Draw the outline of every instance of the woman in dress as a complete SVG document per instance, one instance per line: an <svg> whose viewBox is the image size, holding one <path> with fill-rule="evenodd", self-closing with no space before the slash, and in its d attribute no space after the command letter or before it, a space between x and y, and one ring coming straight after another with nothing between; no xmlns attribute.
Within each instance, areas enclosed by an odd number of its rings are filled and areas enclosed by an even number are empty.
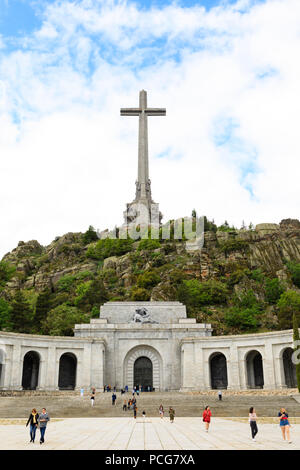
<svg viewBox="0 0 300 470"><path fill-rule="evenodd" d="M203 421L205 424L205 431L208 432L212 414L210 409L209 406L206 406L204 411L203 414Z"/></svg>
<svg viewBox="0 0 300 470"><path fill-rule="evenodd" d="M164 409L162 403L159 408L159 414L161 419L163 419L164 415Z"/></svg>

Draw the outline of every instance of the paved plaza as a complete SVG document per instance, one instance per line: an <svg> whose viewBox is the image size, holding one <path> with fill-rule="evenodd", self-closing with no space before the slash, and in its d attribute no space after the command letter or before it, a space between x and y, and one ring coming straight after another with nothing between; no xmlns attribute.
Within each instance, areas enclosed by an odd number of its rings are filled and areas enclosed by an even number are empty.
<svg viewBox="0 0 300 470"><path fill-rule="evenodd" d="M29 429L25 427L25 420L0 420L0 449L41 450L178 450L268 450L294 450L300 448L300 424L293 424L291 428L292 443L284 442L277 422L271 419L265 423L258 422L259 431L256 443L250 439L250 428L247 421L236 418L229 419L221 418L214 418L208 433L205 432L201 418L175 418L175 422L171 424L168 418L146 418L144 422L142 418L135 419L131 418L70 418L50 421L46 431L45 444L41 446L38 439L39 431L37 433L37 438L34 444L29 444Z"/></svg>

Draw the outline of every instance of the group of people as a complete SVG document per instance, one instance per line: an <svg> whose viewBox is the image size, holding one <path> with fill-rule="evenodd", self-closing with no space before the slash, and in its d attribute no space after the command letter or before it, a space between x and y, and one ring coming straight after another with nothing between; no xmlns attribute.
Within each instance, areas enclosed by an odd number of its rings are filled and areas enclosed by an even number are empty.
<svg viewBox="0 0 300 470"><path fill-rule="evenodd" d="M282 436L284 441L289 441L287 442L292 443L290 435L290 428L291 426L288 418L288 414L285 408L281 408L278 414L279 425L282 432ZM258 432L257 421L257 416L254 407L250 407L249 412L249 420L251 431L252 439L253 441L257 440L255 438Z"/></svg>
<svg viewBox="0 0 300 470"><path fill-rule="evenodd" d="M47 425L47 424L50 419L49 415L45 408L43 408L41 413L38 413L36 409L34 408L31 412L27 421L26 426L30 425L30 443L34 443L35 442L36 434L37 429L39 428L40 432L40 444L44 444L45 440L44 438Z"/></svg>
<svg viewBox="0 0 300 470"><path fill-rule="evenodd" d="M291 443L290 430L291 425L290 425L287 411L282 407L278 413L279 425L282 432L282 436L285 441ZM254 407L250 407L249 412L249 421L251 433L251 437L253 441L256 441L256 436L258 432L257 419L257 415ZM205 425L205 431L208 432L211 420L212 413L209 406L206 406L203 412L202 418Z"/></svg>

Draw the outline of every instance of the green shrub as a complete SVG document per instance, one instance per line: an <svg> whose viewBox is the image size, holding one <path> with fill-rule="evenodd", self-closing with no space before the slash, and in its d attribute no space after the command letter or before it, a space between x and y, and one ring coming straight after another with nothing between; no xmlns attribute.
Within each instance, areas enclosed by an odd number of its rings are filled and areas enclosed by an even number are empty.
<svg viewBox="0 0 300 470"><path fill-rule="evenodd" d="M276 304L279 299L281 295L285 290L278 278L273 278L275 279L267 279L266 282L266 288L265 286L266 294L266 299L269 304Z"/></svg>
<svg viewBox="0 0 300 470"><path fill-rule="evenodd" d="M296 285L299 289L300 287L300 263L291 263L291 262L287 264L289 272L291 273L292 280L295 286Z"/></svg>
<svg viewBox="0 0 300 470"><path fill-rule="evenodd" d="M139 287L137 288L133 288L131 292L131 299L135 301L149 301L151 296L149 292L144 288Z"/></svg>
<svg viewBox="0 0 300 470"><path fill-rule="evenodd" d="M298 292L290 290L285 292L281 295L279 300L277 304L279 311L278 315L279 325L281 329L287 329L292 328L293 314L297 315L298 322L300 317L300 295Z"/></svg>
<svg viewBox="0 0 300 470"><path fill-rule="evenodd" d="M222 225L217 228L218 231L227 232L235 231L237 230L236 227L232 226L230 226L226 220L225 221Z"/></svg>
<svg viewBox="0 0 300 470"><path fill-rule="evenodd" d="M98 240L98 236L94 228L95 227L89 226L88 230L82 235L82 241L84 245L87 245L93 242Z"/></svg>
<svg viewBox="0 0 300 470"><path fill-rule="evenodd" d="M4 330L10 327L10 316L12 308L10 304L2 298L0 298L0 330Z"/></svg>
<svg viewBox="0 0 300 470"><path fill-rule="evenodd" d="M33 312L28 302L25 298L23 292L17 291L11 305L12 308L10 314L10 326L14 332L23 333L31 333Z"/></svg>
<svg viewBox="0 0 300 470"><path fill-rule="evenodd" d="M108 300L108 294L103 283L102 279L95 279L79 284L76 289L76 296L74 299L74 303L77 307L86 312L90 312L95 305L98 309L104 302Z"/></svg>
<svg viewBox="0 0 300 470"><path fill-rule="evenodd" d="M72 288L73 288L76 281L76 276L74 275L65 275L61 277L57 283L57 287L58 291L70 292Z"/></svg>
<svg viewBox="0 0 300 470"><path fill-rule="evenodd" d="M245 308L249 308L256 307L260 305L257 299L253 290L251 289L250 289L245 292L243 292L238 296L234 296L233 301L233 303L237 306Z"/></svg>
<svg viewBox="0 0 300 470"><path fill-rule="evenodd" d="M227 282L230 287L234 286L234 285L239 283L245 276L248 276L250 270L241 268L239 269L237 269L231 273L230 272L230 276L227 278Z"/></svg>
<svg viewBox="0 0 300 470"><path fill-rule="evenodd" d="M169 274L170 283L175 286L179 286L185 278L185 274L182 270L175 268Z"/></svg>
<svg viewBox="0 0 300 470"><path fill-rule="evenodd" d="M180 286L179 285L178 294L179 300L185 304L196 307L204 305L219 304L225 303L227 299L228 291L226 285L218 281L212 280L201 282L197 280L193 279L194 280L184 280Z"/></svg>
<svg viewBox="0 0 300 470"><path fill-rule="evenodd" d="M63 304L49 311L46 321L44 323L44 329L47 329L48 334L58 336L73 336L74 325L80 323L88 323L89 319L87 315L84 314L79 310L75 307L70 306L66 304Z"/></svg>
<svg viewBox="0 0 300 470"><path fill-rule="evenodd" d="M256 307L246 308L232 307L226 311L225 316L225 323L227 326L235 328L242 331L253 330L259 326L259 322L258 318L260 311Z"/></svg>
<svg viewBox="0 0 300 470"><path fill-rule="evenodd" d="M261 269L258 268L258 269L250 271L249 278L254 280L260 283L264 282L265 276Z"/></svg>
<svg viewBox="0 0 300 470"><path fill-rule="evenodd" d="M16 267L4 261L0 261L0 287L4 287L7 282L13 277L16 271Z"/></svg>
<svg viewBox="0 0 300 470"><path fill-rule="evenodd" d="M153 271L146 271L138 277L138 279L137 283L138 287L141 287L146 289L149 288L156 286L161 280L160 276L156 273Z"/></svg>
<svg viewBox="0 0 300 470"><path fill-rule="evenodd" d="M120 256L125 254L131 251L134 240L130 239L113 239L107 238L99 241L95 244L90 246L87 250L86 255L88 258L92 258L98 260L103 260L106 258L113 256Z"/></svg>
<svg viewBox="0 0 300 470"><path fill-rule="evenodd" d="M234 239L229 239L220 244L220 249L225 255L226 256L232 252L240 251L242 252L246 252L249 248L249 244L248 242L244 240Z"/></svg>
<svg viewBox="0 0 300 470"><path fill-rule="evenodd" d="M161 245L159 241L155 239L144 239L140 241L138 245L137 251L146 250L154 250L158 248L160 248Z"/></svg>
<svg viewBox="0 0 300 470"><path fill-rule="evenodd" d="M161 253L153 252L151 255L152 262L152 266L155 267L159 267L164 265L165 263L165 259L163 255Z"/></svg>

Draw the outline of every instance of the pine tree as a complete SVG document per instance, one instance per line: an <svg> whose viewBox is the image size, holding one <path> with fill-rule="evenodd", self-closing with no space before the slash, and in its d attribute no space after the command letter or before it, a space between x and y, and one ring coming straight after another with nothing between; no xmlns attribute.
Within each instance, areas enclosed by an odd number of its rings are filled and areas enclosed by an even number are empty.
<svg viewBox="0 0 300 470"><path fill-rule="evenodd" d="M298 351L298 353L296 356L298 360L300 360L300 356L299 358L300 352L300 347L299 327L297 317L295 313L293 315L293 339L295 344L296 340L298 342L295 346L294 350L295 352ZM300 361L297 365L296 363L296 375L298 391L300 392Z"/></svg>
<svg viewBox="0 0 300 470"><path fill-rule="evenodd" d="M12 308L10 316L10 320L11 326L13 331L21 333L31 333L31 325L32 313L31 308L29 304L21 291L17 291L17 292L12 303Z"/></svg>
<svg viewBox="0 0 300 470"><path fill-rule="evenodd" d="M37 298L35 310L34 321L34 329L36 333L43 334L48 333L44 329L42 325L43 325L46 319L48 313L51 309L50 300L50 293L49 289L46 289L40 293Z"/></svg>

